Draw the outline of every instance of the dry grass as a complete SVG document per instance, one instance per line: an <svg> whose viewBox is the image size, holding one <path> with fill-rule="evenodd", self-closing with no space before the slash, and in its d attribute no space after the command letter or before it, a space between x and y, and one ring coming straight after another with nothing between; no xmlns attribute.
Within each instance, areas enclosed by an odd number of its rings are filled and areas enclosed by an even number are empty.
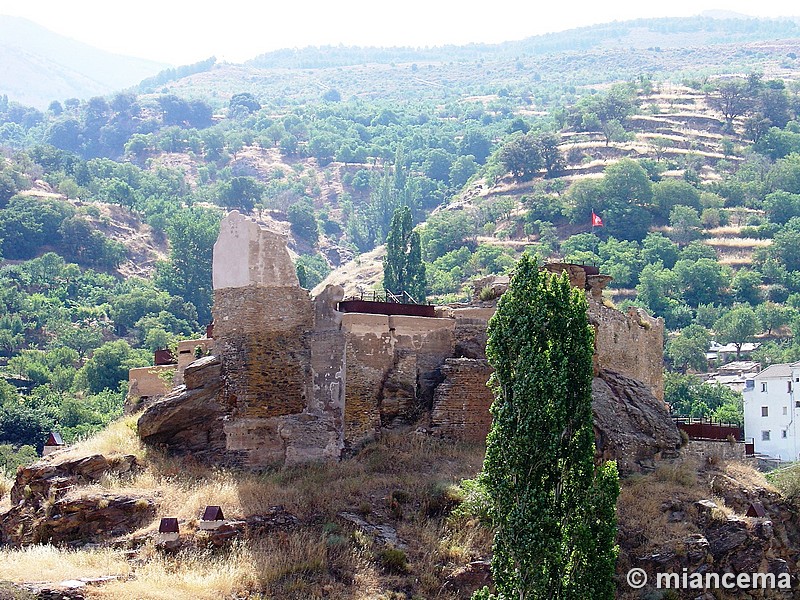
<svg viewBox="0 0 800 600"><path fill-rule="evenodd" d="M734 479L744 487L751 489L763 489L769 492L778 492L778 489L766 479L764 473L759 471L749 464L731 461L726 463L723 467L723 472L730 477Z"/></svg>
<svg viewBox="0 0 800 600"><path fill-rule="evenodd" d="M113 422L100 432L65 449L54 454L59 460L77 458L94 454L112 455L117 454L132 454L139 458L143 458L145 453L144 447L136 434L136 423L140 414L136 414L123 417Z"/></svg>
<svg viewBox="0 0 800 600"><path fill-rule="evenodd" d="M0 579L18 583L38 581L43 582L56 582L80 577L127 576L131 571L131 567L121 552L109 549L100 549L75 551L62 549L51 546L31 546L20 549L0 551Z"/></svg>
<svg viewBox="0 0 800 600"><path fill-rule="evenodd" d="M636 553L644 554L651 551L659 551L665 548L676 550L682 549L682 541L689 535L696 532L691 522L695 510L693 505L694 501L708 497L707 487L697 481L698 462L690 459L680 459L671 464L662 465L653 475L630 477L623 482L618 504L618 520L624 527L624 531L633 532L644 541L644 546L636 549ZM668 511L664 511L664 505L671 502L681 502L688 516L683 522L673 523L668 522Z"/></svg>
<svg viewBox="0 0 800 600"><path fill-rule="evenodd" d="M705 243L711 246L721 248L735 248L739 249L744 248L750 248L765 247L772 244L772 240L768 239L763 239L736 237L714 237L706 240Z"/></svg>
<svg viewBox="0 0 800 600"><path fill-rule="evenodd" d="M717 262L722 265L726 265L732 267L743 267L752 264L752 255L748 253L738 252L727 254L720 257Z"/></svg>
<svg viewBox="0 0 800 600"><path fill-rule="evenodd" d="M13 479L7 476L2 472L0 472L0 501L5 500L11 489L14 483ZM0 504L0 510L2 510L2 504Z"/></svg>
<svg viewBox="0 0 800 600"><path fill-rule="evenodd" d="M34 572L38 581L58 581L70 578L118 575L122 578L91 590L92 597L129 599L140 598L232 598L258 594L265 598L399 598L404 589L422 597L450 598L440 592L445 577L471 560L489 555L492 533L476 522L449 523L446 515L457 495L451 494L453 484L478 473L483 457L484 447L443 441L405 431L387 434L383 439L362 449L356 457L340 462L256 473L239 473L204 467L188 459L170 458L140 446L134 434L135 416L114 423L108 430L65 451L62 456L76 457L99 452L123 452L138 455L146 467L132 476L105 476L98 484L71 490L70 495L105 492L148 494L156 499L159 513L153 523L129 535L126 545L139 548L130 563L122 551L68 553L47 547L0 553L0 580L31 581ZM244 538L226 550L204 551L204 534L196 534L196 523L205 505L219 504L229 519L268 514L270 507L281 505L300 520L299 526L254 539ZM344 511L361 513L371 523L392 526L409 549L397 552L378 543L338 515ZM151 538L143 543L163 516L179 517L185 549L172 556L156 549ZM35 551L54 559L40 560ZM12 571L4 565L16 565Z"/></svg>

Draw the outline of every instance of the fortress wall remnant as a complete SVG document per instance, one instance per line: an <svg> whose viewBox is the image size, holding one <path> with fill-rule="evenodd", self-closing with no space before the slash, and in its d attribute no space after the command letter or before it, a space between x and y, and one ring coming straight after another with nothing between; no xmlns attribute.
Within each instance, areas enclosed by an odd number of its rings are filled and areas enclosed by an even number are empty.
<svg viewBox="0 0 800 600"><path fill-rule="evenodd" d="M491 426L491 417L489 409L493 401L493 393L486 384L493 370L486 359L450 358L445 360L442 370L444 381L436 388L430 420L431 432L437 435L471 441L484 442Z"/></svg>
<svg viewBox="0 0 800 600"><path fill-rule="evenodd" d="M284 236L265 229L235 211L223 219L214 252L214 354L186 366L185 385L178 385L167 397L152 404L138 421L141 438L225 464L255 467L285 465L340 458L345 448L354 448L379 435L382 428L398 422L410 423L427 413L431 430L441 435L481 441L490 427L491 392L485 385L492 371L485 356L486 330L496 303L478 302L462 307L441 307L433 317L338 312L344 291L340 286L328 286L314 300L299 284ZM550 270L566 270L572 283L589 293L589 320L597 328L595 366L598 373L609 368L643 381L663 398L661 374L662 321L637 312L620 313L602 305L601 290L610 278L574 265L551 265ZM508 284L500 281L487 284L500 295ZM184 359L191 360L195 345L188 341Z"/></svg>
<svg viewBox="0 0 800 600"><path fill-rule="evenodd" d="M234 210L222 222L219 237L214 247L213 279L214 295L215 349L222 362L222 402L230 413L224 427L228 450L253 467L274 463L290 464L325 458L338 458L343 447L341 431L343 415L344 363L343 340L336 332L337 324L329 319L329 311L315 306L306 290L300 287L286 244L285 237L261 227ZM314 322L319 315L319 328Z"/></svg>
<svg viewBox="0 0 800 600"><path fill-rule="evenodd" d="M455 324L454 319L356 313L347 313L342 316L342 327L346 340L346 365L345 440L348 445L356 446L378 435L381 427L397 419L410 420L424 407L417 406L417 400L430 403L435 385L440 381L439 368L445 358L452 356L454 344L453 332Z"/></svg>
<svg viewBox="0 0 800 600"><path fill-rule="evenodd" d="M663 319L650 317L643 311L632 308L625 314L604 305L601 291L610 280L608 276L589 272L579 265L554 263L546 265L547 270L556 273L566 272L572 286L586 291L588 296L588 318L596 333L594 359L595 376L603 370L610 370L644 383L658 399L663 401L663 346L664 326ZM430 423L432 432L440 435L465 439L477 439L482 431L488 432L492 395L486 384L491 372L488 362L447 360L441 370L445 381L436 389ZM486 332L489 320L495 311L496 305L482 305L452 309L449 314L455 319L455 355L469 359L485 359ZM501 295L505 290L506 280L498 278L498 283L486 277L476 288L490 287Z"/></svg>
<svg viewBox="0 0 800 600"><path fill-rule="evenodd" d="M631 307L626 314L608 307L601 302L590 298L589 307L589 320L595 329L595 370L612 370L642 382L649 386L655 396L660 400L664 400L663 356L664 324L663 319L650 317L645 311Z"/></svg>

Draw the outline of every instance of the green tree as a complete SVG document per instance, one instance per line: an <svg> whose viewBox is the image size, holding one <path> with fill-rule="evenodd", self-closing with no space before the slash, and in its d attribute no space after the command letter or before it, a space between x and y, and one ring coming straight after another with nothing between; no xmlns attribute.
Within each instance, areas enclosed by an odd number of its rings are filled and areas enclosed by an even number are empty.
<svg viewBox="0 0 800 600"><path fill-rule="evenodd" d="M209 323L211 318L212 276L212 260L213 246L219 234L220 215L215 211L194 207L180 211L174 215L167 230L170 247L170 256L168 261L163 261L157 264L155 282L158 287L193 304L201 323Z"/></svg>
<svg viewBox="0 0 800 600"><path fill-rule="evenodd" d="M756 315L762 328L768 335L772 335L773 331L789 323L796 314L796 311L791 308L780 305L773 302L765 302L756 306Z"/></svg>
<svg viewBox="0 0 800 600"><path fill-rule="evenodd" d="M603 217L606 230L609 234L621 239L641 240L646 236L652 219L648 207L652 200L652 185L646 171L635 160L623 159L606 168L602 186L605 202Z"/></svg>
<svg viewBox="0 0 800 600"><path fill-rule="evenodd" d="M251 212L259 201L260 202L264 192L264 186L254 178L241 176L242 177L234 177L226 183L222 184L220 191L220 204L229 209L237 209L247 213Z"/></svg>
<svg viewBox="0 0 800 600"><path fill-rule="evenodd" d="M655 205L658 217L663 221L669 217L674 206L682 205L696 209L700 209L700 194L698 190L686 181L673 179L666 179L652 185L652 190L653 204Z"/></svg>
<svg viewBox="0 0 800 600"><path fill-rule="evenodd" d="M759 305L763 300L763 295L760 288L762 281L762 277L760 273L746 269L741 269L736 272L733 278L730 286L734 302L743 303L747 303L753 306Z"/></svg>
<svg viewBox="0 0 800 600"><path fill-rule="evenodd" d="M500 150L498 157L500 162L506 170L512 174L517 181L528 181L534 178L544 166L544 162L539 145L536 138L533 134L518 135L504 145Z"/></svg>
<svg viewBox="0 0 800 600"><path fill-rule="evenodd" d="M758 320L754 311L750 306L737 306L718 319L713 328L717 336L719 342L724 344L733 343L737 350L737 360L739 359L742 345L747 342L750 342L759 331L759 325Z"/></svg>
<svg viewBox="0 0 800 600"><path fill-rule="evenodd" d="M697 260L681 259L675 264L674 271L678 278L681 294L683 298L689 306L696 307L700 304L712 304L719 303L724 286L730 279L729 269L724 268L716 261L709 258L701 258Z"/></svg>
<svg viewBox="0 0 800 600"><path fill-rule="evenodd" d="M711 340L709 332L702 326L693 324L680 331L677 336L671 338L667 343L666 354L675 366L684 372L689 368L702 372L706 372L708 364L706 356Z"/></svg>
<svg viewBox="0 0 800 600"><path fill-rule="evenodd" d="M425 291L427 286L425 268L421 256L420 234L414 231L411 212L408 206L403 206L395 210L391 221L390 228L386 243L386 257L384 261L384 280L383 285L386 290L396 294L403 292L407 293L418 302L423 302L425 298Z"/></svg>
<svg viewBox="0 0 800 600"><path fill-rule="evenodd" d="M684 245L702 236L701 227L702 223L697 210L691 207L682 205L676 205L671 210L669 216L669 223L672 230L672 236L678 244Z"/></svg>
<svg viewBox="0 0 800 600"><path fill-rule="evenodd" d="M738 117L746 113L751 107L753 103L753 99L750 91L746 83L741 80L735 79L721 82L717 86L715 91L709 98L709 103L712 107L721 112L728 128L732 127L733 120Z"/></svg>
<svg viewBox="0 0 800 600"><path fill-rule="evenodd" d="M292 232L297 236L306 240L314 246L318 241L319 237L318 224L315 216L313 204L307 198L291 205L287 212L287 217L291 225Z"/></svg>
<svg viewBox="0 0 800 600"><path fill-rule="evenodd" d="M654 264L661 261L663 267L670 269L673 267L679 256L679 249L677 245L670 241L667 237L660 233L652 232L647 234L642 243L642 249L641 253L643 262L647 264Z"/></svg>
<svg viewBox="0 0 800 600"><path fill-rule="evenodd" d="M593 334L588 324L585 293L571 288L566 277L541 272L536 261L525 254L518 264L508 291L502 296L488 329L487 356L495 370L490 382L495 392L492 429L487 439L487 451L480 480L489 497L490 513L496 529L492 560L492 573L498 598L534 598L611 600L614 596L614 568L617 550L615 507L619 486L614 462L596 469L591 401ZM487 589L476 597L490 598Z"/></svg>
<svg viewBox="0 0 800 600"><path fill-rule="evenodd" d="M106 390L117 390L120 383L128 380L128 371L132 368L150 365L150 355L144 351L133 351L129 344L123 340L116 340L105 344L96 350L91 357L81 369L78 374L78 379L85 384L87 390L94 395Z"/></svg>

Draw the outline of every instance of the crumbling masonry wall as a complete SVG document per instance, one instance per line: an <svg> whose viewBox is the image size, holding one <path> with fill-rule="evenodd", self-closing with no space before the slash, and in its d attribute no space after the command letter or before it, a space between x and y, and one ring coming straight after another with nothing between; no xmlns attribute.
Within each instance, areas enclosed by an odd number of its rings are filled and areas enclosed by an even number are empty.
<svg viewBox="0 0 800 600"><path fill-rule="evenodd" d="M153 403L138 420L141 439L215 463L258 468L340 458L346 449L355 449L395 424L422 422L438 435L482 442L489 430L492 395L486 384L491 372L485 353L487 323L496 309L494 302L439 308L436 317L342 313L337 310L344 289L330 285L314 299L300 286L284 237L233 211L223 220L214 251L214 355L186 366L186 379L166 397ZM623 314L604 306L600 292L610 278L574 265L556 265L549 268L568 272L571 283L589 294L589 321L597 328L595 363L597 374L611 369L639 380L663 398L661 372L662 322L635 311ZM488 283L501 294L508 281Z"/></svg>
<svg viewBox="0 0 800 600"><path fill-rule="evenodd" d="M432 432L443 436L468 440L483 440L491 424L489 411L493 398L491 390L486 386L491 370L485 355L486 332L489 320L495 311L495 302L481 303L476 301L474 306L453 309L449 312L456 324L454 331L456 356L461 358L447 360L441 370L445 381L436 389L429 425ZM611 278L598 274L588 274L580 265L560 264L547 265L548 270L556 273L567 272L572 286L586 291L588 296L588 318L596 333L594 361L595 375L603 371L610 370L644 383L659 400L663 400L663 320L650 317L643 311L631 309L626 315L603 304L602 290ZM476 284L476 289L491 287L499 295L506 291L507 279L499 283L491 277Z"/></svg>
<svg viewBox="0 0 800 600"><path fill-rule="evenodd" d="M377 436L381 428L398 420L408 422L429 408L435 386L442 379L439 370L441 363L454 352L454 319L355 313L347 313L342 316L342 328L346 337L347 386L345 404L345 441L348 446L356 446Z"/></svg>
<svg viewBox="0 0 800 600"><path fill-rule="evenodd" d="M323 305L318 307L300 285L283 236L267 230L235 211L223 220L219 237L214 248L214 313L216 349L222 364L222 402L229 414L224 430L229 457L250 466L292 463L339 457L343 446L342 426L344 371L343 339L337 334L338 325Z"/></svg>
<svg viewBox="0 0 800 600"><path fill-rule="evenodd" d="M650 317L645 311L632 307L624 314L617 310L607 307L601 302L590 298L589 313L589 320L595 329L595 354L596 370L603 369L615 371L642 382L649 386L655 396L660 400L664 400L663 356L664 324L663 319Z"/></svg>
<svg viewBox="0 0 800 600"><path fill-rule="evenodd" d="M430 422L431 432L441 436L483 443L491 427L491 417L489 409L493 400L493 393L486 384L493 370L486 359L458 358L446 359L442 369L444 382L436 388Z"/></svg>

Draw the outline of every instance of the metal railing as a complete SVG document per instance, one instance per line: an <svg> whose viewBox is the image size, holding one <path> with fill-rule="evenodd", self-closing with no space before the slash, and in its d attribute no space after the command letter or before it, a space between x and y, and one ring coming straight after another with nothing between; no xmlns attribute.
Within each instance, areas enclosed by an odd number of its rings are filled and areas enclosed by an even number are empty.
<svg viewBox="0 0 800 600"><path fill-rule="evenodd" d="M672 415L671 417L678 428L686 433L690 439L723 440L728 440L732 438L736 441L744 441L744 431L743 427L735 423L725 422L708 417L692 417L688 416Z"/></svg>
<svg viewBox="0 0 800 600"><path fill-rule="evenodd" d="M427 305L427 302L422 303L418 301L405 291L400 292L396 294L384 289L385 290L362 290L359 295L346 298L345 300L357 300L373 302L382 302L400 304L404 304Z"/></svg>

